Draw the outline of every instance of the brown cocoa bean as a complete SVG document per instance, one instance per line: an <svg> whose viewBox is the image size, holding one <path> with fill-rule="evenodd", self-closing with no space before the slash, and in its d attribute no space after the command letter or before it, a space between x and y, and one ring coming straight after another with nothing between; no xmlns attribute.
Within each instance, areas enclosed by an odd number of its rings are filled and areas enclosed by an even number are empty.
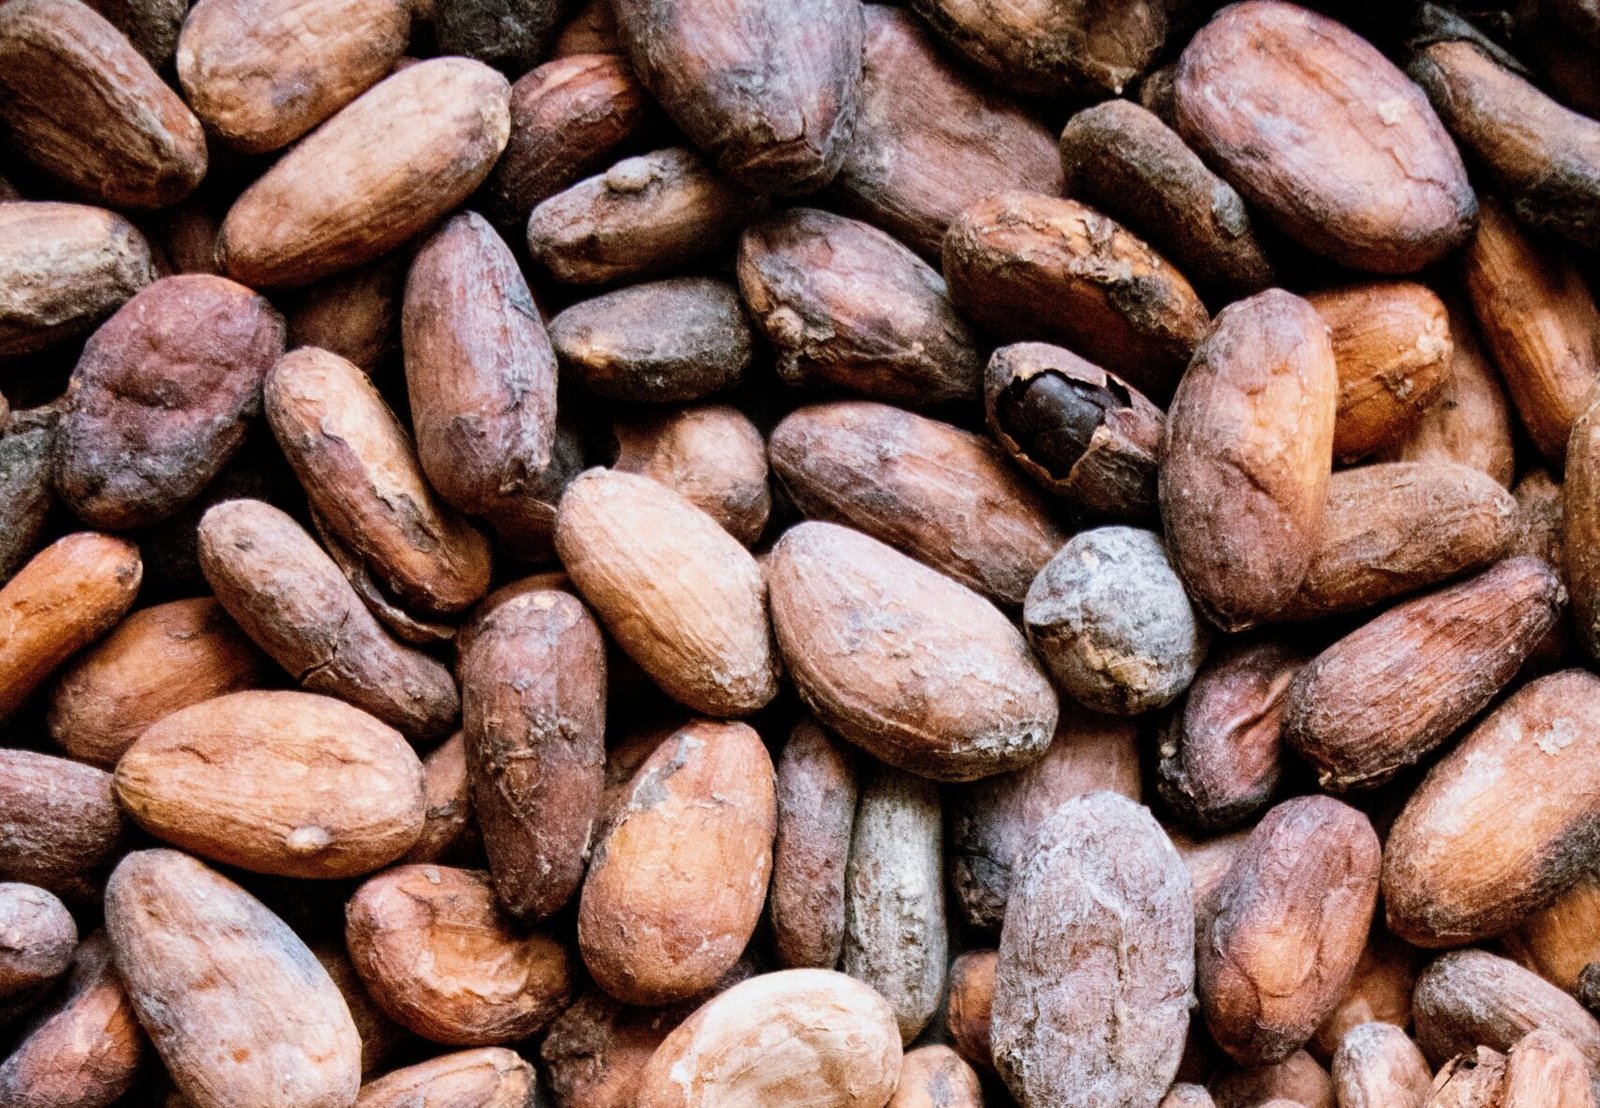
<svg viewBox="0 0 1600 1108"><path fill-rule="evenodd" d="M1515 500L1492 477L1455 463L1398 462L1370 465L1334 473L1329 481L1321 539L1297 594L1278 618L1306 619L1364 608L1488 565L1512 553L1521 521Z"/></svg>
<svg viewBox="0 0 1600 1108"><path fill-rule="evenodd" d="M1324 650L1293 679L1284 703L1283 739L1316 768L1322 786L1335 791L1376 786L1436 748L1487 705L1510 680L1560 614L1566 596L1559 580L1545 562L1513 557L1469 579L1393 607Z"/></svg>
<svg viewBox="0 0 1600 1108"><path fill-rule="evenodd" d="M422 831L424 808L422 766L402 736L375 718L334 699L296 691L245 691L222 696L172 713L148 728L118 762L114 782L118 801L141 828L174 845L208 859L253 871L305 878L353 877L376 870L410 851Z"/></svg>
<svg viewBox="0 0 1600 1108"><path fill-rule="evenodd" d="M1484 202L1478 229L1461 254L1463 282L1484 340L1525 428L1544 457L1555 466L1563 462L1573 426L1600 371L1600 309L1578 270L1562 255L1525 237L1498 203Z"/></svg>
<svg viewBox="0 0 1600 1108"><path fill-rule="evenodd" d="M468 58L436 58L398 70L349 103L264 173L235 201L222 225L216 256L229 276L256 287L302 285L372 260L405 242L463 201L483 181L507 142L509 84L498 73Z"/></svg>
<svg viewBox="0 0 1600 1108"><path fill-rule="evenodd" d="M746 715L765 705L778 692L772 638L765 607L766 584L753 557L712 518L672 490L643 476L593 468L572 482L562 499L556 525L555 544L570 578L619 644L664 691L690 708L713 716Z"/></svg>
<svg viewBox="0 0 1600 1108"><path fill-rule="evenodd" d="M1585 873L1568 889L1546 906L1531 913L1515 929L1500 937L1500 944L1507 956L1565 990L1576 993L1584 970L1589 964L1600 961L1600 882L1594 875Z"/></svg>
<svg viewBox="0 0 1600 1108"><path fill-rule="evenodd" d="M575 597L560 591L538 591L515 597L493 609L479 631L462 666L463 722L475 820L480 827L498 898L515 917L542 921L563 907L579 888L599 811L603 782L606 680L605 645L594 619Z"/></svg>
<svg viewBox="0 0 1600 1108"><path fill-rule="evenodd" d="M12 0L0 14L0 121L8 128L10 149L74 193L110 207L158 209L182 199L196 187L207 170L207 144L199 121L117 28L79 0Z"/></svg>
<svg viewBox="0 0 1600 1108"><path fill-rule="evenodd" d="M103 931L96 931L77 946L65 992L31 1025L0 1066L0 1098L13 1108L108 1108L132 1088L147 1053L146 1041L112 958L112 951Z"/></svg>
<svg viewBox="0 0 1600 1108"><path fill-rule="evenodd" d="M188 8L184 0L96 0L91 6L121 31L154 69L161 71L172 58Z"/></svg>
<svg viewBox="0 0 1600 1108"><path fill-rule="evenodd" d="M0 359L41 351L84 332L155 279L155 269L148 241L134 226L113 212L84 205L37 201L19 201L0 204Z"/></svg>
<svg viewBox="0 0 1600 1108"><path fill-rule="evenodd" d="M992 80L1016 92L1031 96L1102 96L1119 94L1156 56L1165 41L1167 29L1166 4L1149 0L1137 0L1108 7L1095 3L1009 5L986 0L917 0L913 8L929 22L947 43Z"/></svg>
<svg viewBox="0 0 1600 1108"><path fill-rule="evenodd" d="M1447 298L1452 351L1443 389L1410 427L1376 456L1387 461L1454 462L1483 471L1507 487L1515 476L1515 466L1511 408L1499 377L1489 360L1470 312L1458 297Z"/></svg>
<svg viewBox="0 0 1600 1108"><path fill-rule="evenodd" d="M1560 235L1590 249L1600 249L1600 122L1560 105L1474 43L1466 41L1436 42L1423 48L1407 67L1411 77L1424 89L1458 143L1483 166L1496 189L1510 200L1515 215L1528 226Z"/></svg>
<svg viewBox="0 0 1600 1108"><path fill-rule="evenodd" d="M1592 391L1573 427L1567 452L1565 478L1561 487L1558 565L1572 597L1572 619L1580 646L1592 656L1600 658L1600 553L1594 545L1600 538L1600 511L1596 507L1596 497L1600 497L1600 397Z"/></svg>
<svg viewBox="0 0 1600 1108"><path fill-rule="evenodd" d="M989 933L999 933L1015 872L1043 823L1063 801L1103 789L1138 800L1141 790L1137 729L1130 721L1080 710L1062 714L1049 747L1040 758L1024 768L948 790L950 878L959 911L970 926Z"/></svg>
<svg viewBox="0 0 1600 1108"><path fill-rule="evenodd" d="M497 530L515 532L526 529L538 508L529 504L528 493L543 491L543 476L551 465L556 433L556 360L537 307L510 249L481 216L466 212L453 218L426 240L413 261L406 284L402 323L407 391L418 460L429 483L448 504L462 512L487 517Z"/></svg>
<svg viewBox="0 0 1600 1108"><path fill-rule="evenodd" d="M417 842L402 860L414 864L452 861L468 852L478 841L479 833L473 817L464 736L458 731L423 759L425 810L423 831Z"/></svg>
<svg viewBox="0 0 1600 1108"><path fill-rule="evenodd" d="M389 1017L428 1040L454 1046L494 1046L538 1034L566 1004L573 984L568 952L558 941L542 933L518 931L496 901L487 873L435 865L401 865L366 880L347 905L345 934L350 957L373 999Z"/></svg>
<svg viewBox="0 0 1600 1108"><path fill-rule="evenodd" d="M1022 106L988 87L948 58L935 37L912 13L884 4L866 4L862 76L854 131L832 190L850 214L882 228L927 258L937 261L945 231L960 211L986 194L1011 188L1053 194L1061 193L1061 168L1048 132Z"/></svg>
<svg viewBox="0 0 1600 1108"><path fill-rule="evenodd" d="M615 54L579 52L570 56L560 55L521 76L510 89L510 138L485 187L491 216L500 226L523 226L534 206L610 164L618 153L653 129L655 109L625 61Z"/></svg>
<svg viewBox="0 0 1600 1108"><path fill-rule="evenodd" d="M370 376L382 370L401 349L400 324L404 288L410 256L403 247L371 262L318 281L304 289L288 308L289 347L317 346L347 359Z"/></svg>
<svg viewBox="0 0 1600 1108"><path fill-rule="evenodd" d="M1418 1047L1402 1029L1389 1023L1374 1022L1359 1025L1346 1033L1332 1061L1332 1078L1340 1108L1424 1108L1432 1083L1432 1072Z"/></svg>
<svg viewBox="0 0 1600 1108"><path fill-rule="evenodd" d="M902 1056L893 1016L884 1000L862 983L831 970L797 969L757 976L730 989L710 1001L668 1036L640 1076L636 1108L708 1108L715 1104L812 1104L856 1108L886 1104L897 1082Z"/></svg>
<svg viewBox="0 0 1600 1108"><path fill-rule="evenodd" d="M1589 739L1600 719L1600 679L1582 670L1570 670L1529 682L1487 717L1433 768L1405 805L1387 840L1383 886L1389 926L1399 937L1423 947L1455 946L1506 931L1570 887L1586 867L1596 821L1592 798L1583 788L1588 762L1600 753ZM1514 807L1517 819L1505 818Z"/></svg>
<svg viewBox="0 0 1600 1108"><path fill-rule="evenodd" d="M41 887L73 903L86 901L94 895L122 846L125 824L113 795L111 774L67 759L22 750L0 749L0 810L8 814L0 824L0 880L23 882Z"/></svg>
<svg viewBox="0 0 1600 1108"><path fill-rule="evenodd" d="M434 25L439 53L467 56L491 65L512 76L524 73L544 56L565 5L557 0L434 0Z"/></svg>
<svg viewBox="0 0 1600 1108"><path fill-rule="evenodd" d="M954 304L999 339L1058 342L1128 381L1160 403L1166 400L1209 325L1206 308L1182 274L1152 248L1106 216L1074 200L1014 191L987 196L962 211L945 235L942 264Z"/></svg>
<svg viewBox="0 0 1600 1108"><path fill-rule="evenodd" d="M1317 1057L1332 1058L1344 1036L1351 1028L1364 1023L1383 1022L1405 1029L1411 1025L1411 997L1419 965L1418 952L1375 924L1342 1000L1314 1036L1309 1048Z"/></svg>
<svg viewBox="0 0 1600 1108"><path fill-rule="evenodd" d="M821 726L809 719L795 725L776 764L776 830L768 908L778 960L785 968L830 968L838 964L846 926L846 866L855 823L860 788L854 756Z"/></svg>
<svg viewBox="0 0 1600 1108"><path fill-rule="evenodd" d="M1243 1066L1280 1063L1305 1045L1342 998L1366 942L1378 890L1381 847L1367 817L1332 798L1313 796L1287 801L1268 811L1238 854L1219 888L1216 909L1202 933L1197 968L1199 995L1207 1026L1219 1046Z"/></svg>
<svg viewBox="0 0 1600 1108"><path fill-rule="evenodd" d="M1274 615L1291 601L1310 565L1323 525L1336 410L1337 371L1327 329L1309 303L1281 290L1271 290L1223 309L1195 356L1168 411L1159 490L1169 552L1198 609L1225 631L1239 631Z"/></svg>
<svg viewBox="0 0 1600 1108"><path fill-rule="evenodd" d="M147 728L170 713L215 697L255 686L266 673L265 660L212 597L169 602L132 613L98 644L83 653L63 672L51 695L48 722L51 737L72 757L109 769Z"/></svg>
<svg viewBox="0 0 1600 1108"><path fill-rule="evenodd" d="M1591 1086L1590 1064L1579 1049L1554 1030L1540 1029L1527 1034L1507 1055L1505 1077L1501 1095L1505 1108L1591 1108L1595 1102Z"/></svg>
<svg viewBox="0 0 1600 1108"><path fill-rule="evenodd" d="M1021 767L1039 757L1048 744L1057 719L1056 696L1019 632L989 602L962 585L867 536L833 524L808 521L788 530L774 548L767 565L774 630L785 663L802 699L827 727L891 765L942 780L970 780Z"/></svg>
<svg viewBox="0 0 1600 1108"><path fill-rule="evenodd" d="M738 385L751 361L753 340L736 291L728 282L709 278L681 277L627 287L568 307L551 320L550 337L565 376L601 398L628 402L677 403L699 400Z"/></svg>
<svg viewBox="0 0 1600 1108"><path fill-rule="evenodd" d="M0 882L0 1021L8 1021L30 1008L70 966L78 940L77 927L68 909L58 898L43 888L23 883Z"/></svg>
<svg viewBox="0 0 1600 1108"><path fill-rule="evenodd" d="M709 154L723 172L756 191L789 194L810 192L828 183L838 170L855 121L857 91L861 78L863 22L860 5L844 0L809 0L776 7L751 0L734 0L714 10L685 0L618 0L614 5L619 40L641 81L692 143Z"/></svg>
<svg viewBox="0 0 1600 1108"><path fill-rule="evenodd" d="M621 809L598 842L580 898L578 924L579 947L589 971L601 988L627 1003L654 1005L690 998L707 990L738 960L759 921L771 868L775 807L772 764L755 731L744 724L695 721L677 730L645 760L633 777Z"/></svg>
<svg viewBox="0 0 1600 1108"><path fill-rule="evenodd" d="M1382 451L1400 438L1442 392L1451 367L1452 341L1445 304L1426 286L1410 282L1370 282L1313 293L1307 298L1329 326L1340 383L1334 442L1334 455L1346 463Z"/></svg>
<svg viewBox="0 0 1600 1108"><path fill-rule="evenodd" d="M314 128L387 75L406 48L410 13L404 0L339 0L331 5L312 6L303 0L201 0L184 21L177 45L176 73L193 110L220 139L241 151L259 153L280 149Z"/></svg>
<svg viewBox="0 0 1600 1108"><path fill-rule="evenodd" d="M1424 94L1372 45L1330 18L1279 0L1253 0L1231 6L1198 31L1180 56L1175 77L1176 128L1241 194L1301 245L1351 267L1386 273L1416 272L1458 246L1471 231L1477 205L1462 160Z"/></svg>
<svg viewBox="0 0 1600 1108"><path fill-rule="evenodd" d="M1425 1108L1499 1108L1506 1059L1499 1052L1481 1046L1470 1052L1458 1055L1445 1064L1436 1076Z"/></svg>
<svg viewBox="0 0 1600 1108"><path fill-rule="evenodd" d="M405 1108L424 1103L431 1108L521 1108L535 1101L536 1091L534 1068L514 1051L497 1046L448 1054L392 1072L362 1087L356 1102L357 1108Z"/></svg>
<svg viewBox="0 0 1600 1108"><path fill-rule="evenodd" d="M51 476L55 431L60 411L52 408L44 418L24 425L19 417L13 416L9 430L0 435L0 582L9 581L37 551L55 501Z"/></svg>
<svg viewBox="0 0 1600 1108"><path fill-rule="evenodd" d="M459 697L449 671L431 657L395 642L383 629L330 558L300 526L284 512L259 500L232 500L211 508L199 523L201 566L221 605L246 633L306 690L342 698L421 743L447 735L460 709Z"/></svg>
<svg viewBox="0 0 1600 1108"><path fill-rule="evenodd" d="M1022 603L1030 583L1067 539L1045 499L1020 479L989 440L957 427L885 405L866 401L843 401L801 408L789 414L771 433L768 448L774 472L803 515L856 528L951 576L999 605L1014 609Z"/></svg>
<svg viewBox="0 0 1600 1108"><path fill-rule="evenodd" d="M737 268L741 293L757 325L778 352L778 374L790 385L841 387L879 400L919 407L938 407L978 397L983 363L974 334L953 308L943 277L906 247L872 226L818 209L796 207L747 228L740 241Z"/></svg>
<svg viewBox="0 0 1600 1108"><path fill-rule="evenodd" d="M1258 238L1243 200L1233 188L1211 171L1168 125L1146 108L1118 98L1074 114L1061 135L1059 148L1064 177L1064 193L1102 210L1147 238L1210 295L1231 300L1254 294L1274 283L1274 267Z"/></svg>
<svg viewBox="0 0 1600 1108"><path fill-rule="evenodd" d="M247 424L260 410L262 380L284 350L285 322L265 298L225 278L206 275L165 277L137 293L90 337L71 377L66 409L57 431L54 483L58 493L75 514L93 526L118 529L146 526L172 515L199 494L243 445Z"/></svg>
<svg viewBox="0 0 1600 1108"><path fill-rule="evenodd" d="M991 1013L998 952L991 949L968 951L957 957L949 969L945 1021L950 1034L953 1048L971 1065L984 1072L992 1071L994 1066L991 1046Z"/></svg>
<svg viewBox="0 0 1600 1108"><path fill-rule="evenodd" d="M1261 1108L1280 1100L1310 1108L1335 1108L1335 1092L1330 1076L1309 1053L1298 1051L1283 1062L1273 1065L1229 1070L1214 1076L1209 1086L1219 1108Z"/></svg>
<svg viewBox="0 0 1600 1108"><path fill-rule="evenodd" d="M312 1108L335 1108L353 1103L360 1083L360 1039L341 995L312 953L286 924L246 891L196 860L175 850L155 849L130 853L113 873L106 890L106 926L117 967L141 1023L182 1095L196 1108L245 1108L250 1105L290 1102Z"/></svg>
<svg viewBox="0 0 1600 1108"><path fill-rule="evenodd" d="M560 282L593 286L653 276L716 253L735 240L742 226L761 212L764 204L758 197L713 170L689 147L675 147L620 160L598 175L587 178L536 204L527 220L527 245L532 258Z"/></svg>
<svg viewBox="0 0 1600 1108"><path fill-rule="evenodd" d="M618 446L614 469L640 474L671 488L711 516L743 545L752 546L763 533L771 507L768 479L767 443L754 423L737 409L722 404L684 407L667 413L615 421L611 432Z"/></svg>
<svg viewBox="0 0 1600 1108"><path fill-rule="evenodd" d="M350 960L342 942L336 940L318 943L313 948L313 953L339 991L349 1010L361 1041L361 1069L364 1080L380 1067L385 1068L400 1048L412 1042L409 1032L387 1017L372 1000Z"/></svg>
<svg viewBox="0 0 1600 1108"><path fill-rule="evenodd" d="M1231 642L1211 655L1161 728L1157 784L1161 797L1185 823L1203 830L1216 830L1236 824L1268 806L1278 789L1283 769L1281 730L1285 696L1291 680L1310 658L1285 641L1270 639L1257 642Z"/></svg>
<svg viewBox="0 0 1600 1108"><path fill-rule="evenodd" d="M1530 1032L1543 1028L1561 1035L1579 1049L1591 1070L1600 1062L1600 1025L1576 1000L1544 980L1508 960L1481 950L1471 949L1446 952L1426 967L1418 978L1414 998L1417 1041L1427 1056L1436 1062L1483 1045L1502 1052L1509 1050Z"/></svg>
<svg viewBox="0 0 1600 1108"><path fill-rule="evenodd" d="M955 1051L944 1045L928 1045L907 1052L903 1057L897 1087L886 1108L981 1108L984 1102L981 1086L977 1074Z"/></svg>
<svg viewBox="0 0 1600 1108"><path fill-rule="evenodd" d="M343 358L314 348L302 348L282 357L268 374L264 387L266 417L320 520L394 599L426 616L443 616L463 610L488 591L491 555L486 540L472 525L439 502L425 482L417 454L401 424L366 376Z"/></svg>
<svg viewBox="0 0 1600 1108"><path fill-rule="evenodd" d="M992 1042L997 1069L1024 1108L1041 1108L1083 1098L1106 1103L1153 1103L1171 1085L1182 1051L1193 984L1194 918L1187 874L1173 846L1146 809L1123 797L1102 791L1066 801L1045 823L1015 878L1001 936L994 991Z"/></svg>
<svg viewBox="0 0 1600 1108"><path fill-rule="evenodd" d="M598 989L589 988L552 1023L539 1049L557 1108L633 1108L640 1076L656 1050L678 1022L673 1009L646 1009L627 1007Z"/></svg>
<svg viewBox="0 0 1600 1108"><path fill-rule="evenodd" d="M131 542L94 532L77 532L60 539L33 556L0 591L0 718L10 714L69 657L110 630L130 607L141 583L142 565L138 549Z"/></svg>

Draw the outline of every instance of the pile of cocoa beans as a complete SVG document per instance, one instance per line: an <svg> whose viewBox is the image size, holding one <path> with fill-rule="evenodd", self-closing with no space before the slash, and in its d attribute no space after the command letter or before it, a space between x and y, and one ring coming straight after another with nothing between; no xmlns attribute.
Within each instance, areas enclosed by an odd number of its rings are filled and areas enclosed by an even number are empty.
<svg viewBox="0 0 1600 1108"><path fill-rule="evenodd" d="M1600 1043L1600 0L1244 0L194 0L0 0L0 1108L1597 1108Z"/></svg>

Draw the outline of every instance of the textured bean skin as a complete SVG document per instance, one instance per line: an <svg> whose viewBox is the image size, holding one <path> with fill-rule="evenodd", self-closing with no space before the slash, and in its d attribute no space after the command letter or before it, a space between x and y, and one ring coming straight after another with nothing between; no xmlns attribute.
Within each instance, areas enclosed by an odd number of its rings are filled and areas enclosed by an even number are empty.
<svg viewBox="0 0 1600 1108"><path fill-rule="evenodd" d="M483 625L462 665L463 713L475 817L480 824L498 896L514 915L539 922L560 909L575 893L581 881L600 804L603 783L606 679L605 647L595 620L575 597L558 591L537 591L511 599L494 610Z"/></svg>
<svg viewBox="0 0 1600 1108"><path fill-rule="evenodd" d="M283 921L238 886L185 854L158 848L130 854L118 867L106 888L107 931L130 998L144 1028L185 1097L198 1108L244 1108L265 1103L296 1103L311 1108L347 1108L354 1102L360 1080L360 1040L344 1000L314 955Z"/></svg>
<svg viewBox="0 0 1600 1108"><path fill-rule="evenodd" d="M1111 1104L1154 1104L1172 1082L1184 1043L1194 971L1194 916L1188 875L1174 848L1147 811L1123 797L1101 792L1068 801L1045 823L1013 886L996 969L992 1040L997 1068L1024 1108L1039 1108L1087 1100Z"/></svg>
<svg viewBox="0 0 1600 1108"><path fill-rule="evenodd" d="M1367 817L1331 798L1316 796L1287 801L1270 810L1253 831L1220 885L1216 909L1201 934L1197 980L1208 1028L1219 1045L1243 1066L1279 1063L1302 1047L1341 999L1366 942L1378 889L1380 847Z"/></svg>

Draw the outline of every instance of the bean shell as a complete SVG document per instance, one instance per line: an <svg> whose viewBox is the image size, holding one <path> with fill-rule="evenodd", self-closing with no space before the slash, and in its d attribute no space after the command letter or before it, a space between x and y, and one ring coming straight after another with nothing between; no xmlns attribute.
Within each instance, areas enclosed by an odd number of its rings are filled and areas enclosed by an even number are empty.
<svg viewBox="0 0 1600 1108"><path fill-rule="evenodd" d="M392 1019L428 1040L454 1046L492 1046L527 1038L541 1031L567 1003L573 985L567 949L547 934L518 930L496 901L487 873L436 865L400 865L372 877L358 889L346 908L345 936L350 957L374 1001Z"/></svg>
<svg viewBox="0 0 1600 1108"><path fill-rule="evenodd" d="M775 805L772 764L755 731L743 724L694 721L675 731L635 772L622 806L596 846L578 908L578 943L591 976L609 993L628 1003L655 1005L686 999L708 990L738 959L759 921L771 868Z"/></svg>
<svg viewBox="0 0 1600 1108"><path fill-rule="evenodd" d="M692 709L719 716L748 714L766 704L777 692L775 665L764 602L766 585L752 556L708 515L675 492L643 476L595 468L574 480L561 500L556 527L555 546L571 579L620 645L668 693Z"/></svg>
<svg viewBox="0 0 1600 1108"><path fill-rule="evenodd" d="M1421 946L1456 946L1505 931L1570 887L1585 866L1597 822L1591 795L1583 787L1588 761L1600 755L1593 738L1600 723L1600 679L1582 670L1569 670L1531 681L1497 708L1432 769L1402 810L1387 839L1383 884L1389 927L1400 937ZM1504 816L1513 805L1519 814L1513 822Z"/></svg>
<svg viewBox="0 0 1600 1108"><path fill-rule="evenodd" d="M509 85L502 76L478 62L459 57L431 59L399 70L358 97L260 176L235 202L224 221L217 244L217 257L229 275L254 287L301 285L374 259L406 241L464 200L484 180L507 142L509 131Z"/></svg>
<svg viewBox="0 0 1600 1108"><path fill-rule="evenodd" d="M189 104L214 133L236 148L254 154L280 149L309 131L385 76L404 51L409 30L408 6L400 0L343 0L315 5L302 0L202 0L187 15L177 45L176 71Z"/></svg>
<svg viewBox="0 0 1600 1108"><path fill-rule="evenodd" d="M1065 802L1045 823L1016 875L1002 933L995 982L992 1042L997 1069L1023 1108L1043 1108L1080 1099L1119 1104L1154 1103L1171 1084L1182 1053L1193 983L1194 917L1188 877L1179 856L1146 808L1116 794L1097 792Z"/></svg>
<svg viewBox="0 0 1600 1108"><path fill-rule="evenodd" d="M360 1080L360 1040L344 1000L314 955L283 921L241 888L193 858L173 850L155 849L130 853L113 874L106 891L106 921L116 963L140 1021L183 1096L196 1108L240 1108L267 1103L292 1103L309 1108L345 1108L354 1103Z"/></svg>
<svg viewBox="0 0 1600 1108"><path fill-rule="evenodd" d="M833 524L807 521L781 537L767 562L772 614L779 647L803 700L827 727L891 765L943 780L970 780L1017 768L1037 758L1047 745L1058 715L1055 695L1019 633L986 599L869 537Z"/></svg>
<svg viewBox="0 0 1600 1108"><path fill-rule="evenodd" d="M897 1082L902 1057L899 1037L889 1005L866 985L828 970L796 969L758 976L714 998L668 1036L641 1075L636 1108L753 1108L775 1104L803 1104L826 1108L876 1108L887 1103Z"/></svg>
<svg viewBox="0 0 1600 1108"><path fill-rule="evenodd" d="M1231 6L1199 30L1179 58L1175 84L1177 129L1242 195L1302 245L1351 267L1389 273L1413 272L1445 255L1470 233L1477 206L1462 160L1425 96L1372 45L1329 17L1277 0L1252 0Z"/></svg>
<svg viewBox="0 0 1600 1108"><path fill-rule="evenodd" d="M118 763L114 781L118 799L140 827L181 848L221 863L289 877L324 878L358 876L394 861L413 847L422 830L424 811L421 763L401 735L369 715L330 698L294 691L248 691L226 695L172 713L145 731Z"/></svg>

